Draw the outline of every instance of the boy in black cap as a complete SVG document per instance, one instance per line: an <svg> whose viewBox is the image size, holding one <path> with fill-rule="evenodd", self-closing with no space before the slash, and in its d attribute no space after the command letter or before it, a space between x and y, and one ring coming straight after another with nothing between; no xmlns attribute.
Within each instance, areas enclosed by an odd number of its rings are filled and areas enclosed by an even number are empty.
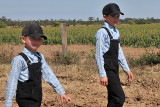
<svg viewBox="0 0 160 107"><path fill-rule="evenodd" d="M42 38L47 39L47 37L43 34L43 30L42 29L39 25L33 23L25 26L22 32L22 41L25 46L23 51L17 56L13 59L11 65L11 69L8 80L7 84L6 93L5 107L12 107L12 101L16 91L16 102L18 103L19 107L39 107L41 106L42 94L41 77L53 87L60 96L61 97L61 101L63 104L63 99L64 99L69 103L71 103L71 98L67 97L63 88L51 69L50 68L47 64L42 53L36 52L36 51L40 46L42 42Z"/></svg>
<svg viewBox="0 0 160 107"><path fill-rule="evenodd" d="M101 85L106 86L107 86L108 94L108 103L107 107L122 107L125 100L125 95L121 86L119 76L119 64L122 66L123 70L127 73L128 77L128 81L129 79L130 83L133 79L133 75L131 71L130 70L125 58L122 50L120 46L119 40L119 36L120 36L118 31L115 27L119 21L120 14L123 15L124 15L120 10L118 5L114 3L110 3L105 6L102 11L104 20L105 20L104 24L102 28L98 30L95 36L96 42L96 49L95 56L98 69L100 78L100 81Z"/></svg>

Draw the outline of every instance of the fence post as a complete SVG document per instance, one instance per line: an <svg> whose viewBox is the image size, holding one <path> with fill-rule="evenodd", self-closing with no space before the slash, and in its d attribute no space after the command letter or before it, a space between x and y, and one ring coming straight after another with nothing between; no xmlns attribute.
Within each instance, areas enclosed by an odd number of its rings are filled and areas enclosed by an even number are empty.
<svg viewBox="0 0 160 107"><path fill-rule="evenodd" d="M62 47L62 55L65 56L66 56L67 52L67 34L66 27L66 23L61 23L61 33Z"/></svg>

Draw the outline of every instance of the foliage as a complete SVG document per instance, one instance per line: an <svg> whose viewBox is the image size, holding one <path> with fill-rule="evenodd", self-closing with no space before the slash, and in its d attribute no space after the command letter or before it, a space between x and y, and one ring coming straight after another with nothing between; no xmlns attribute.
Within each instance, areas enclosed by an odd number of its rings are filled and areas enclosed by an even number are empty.
<svg viewBox="0 0 160 107"><path fill-rule="evenodd" d="M136 23L132 20L130 20L129 19L128 24L132 25Z"/></svg>
<svg viewBox="0 0 160 107"><path fill-rule="evenodd" d="M0 31L0 44L5 43L10 43L21 44L22 43L21 40L21 34L22 28L1 28Z"/></svg>
<svg viewBox="0 0 160 107"><path fill-rule="evenodd" d="M52 63L57 64L62 64L66 65L75 64L79 63L80 58L77 53L74 53L69 51L66 56L63 56L62 53L58 52L56 52L54 58L51 59Z"/></svg>
<svg viewBox="0 0 160 107"><path fill-rule="evenodd" d="M143 19L145 18L136 18L138 19L134 18L129 18L121 19L120 22L122 24L130 24L130 22L134 22L136 24L147 24L156 23L160 23L160 19L154 19L154 17L150 17L152 18Z"/></svg>
<svg viewBox="0 0 160 107"><path fill-rule="evenodd" d="M0 21L0 28L5 28L7 26L6 23L5 23L2 21Z"/></svg>
<svg viewBox="0 0 160 107"><path fill-rule="evenodd" d="M2 48L1 52L0 53L0 64L4 64L11 63L12 60L14 56L13 55L13 51L14 51L12 46L10 50L9 50Z"/></svg>
<svg viewBox="0 0 160 107"><path fill-rule="evenodd" d="M128 61L129 59L129 64L134 67L135 66L151 65L160 64L160 52L156 54L154 53L150 53L146 52L146 54L145 54L139 58L135 59L136 58L129 58Z"/></svg>
<svg viewBox="0 0 160 107"><path fill-rule="evenodd" d="M138 24L150 24L150 22L149 22L144 19L138 19L140 20L136 20L135 23Z"/></svg>
<svg viewBox="0 0 160 107"><path fill-rule="evenodd" d="M95 52L92 48L91 51L91 55L88 55L88 58L93 58L94 60L95 56Z"/></svg>
<svg viewBox="0 0 160 107"><path fill-rule="evenodd" d="M120 24L122 25L118 25L117 28L119 30L121 37L120 35L120 40L121 46L141 47L155 47L160 48L160 24L149 24L135 25L137 24L132 25ZM95 45L95 34L101 27L101 25L95 25L85 26L79 25L81 26L68 26L67 29L67 43L70 44L86 44ZM1 28L0 31L0 44L4 43L8 43L21 44L21 34L22 28ZM42 26L44 33L48 38L48 40L43 42L45 45L50 44L50 45L57 44L61 44L61 31L60 26L56 27L44 27Z"/></svg>
<svg viewBox="0 0 160 107"><path fill-rule="evenodd" d="M43 26L59 26L59 22L60 23L64 22L67 23L68 26L73 25L73 26L78 25L99 25L103 24L104 20L102 19L91 17L89 17L87 21L83 21L82 19L75 20L77 19L72 19L64 20L66 19L52 20L54 19L47 20L49 19L41 20L42 19L34 20L30 20L26 21L16 20L8 19L4 16L3 15L0 19L0 21L1 21L5 22L8 26L17 27L22 27L27 24L30 23L37 23ZM156 19L153 17L145 19L144 18L140 18L134 19L136 18L130 18L120 19L120 23L123 24L131 24L130 22L138 24L145 24L156 23L160 23L160 19Z"/></svg>
<svg viewBox="0 0 160 107"><path fill-rule="evenodd" d="M141 25L121 25L117 26L117 28L119 31L121 36L120 37L120 41L122 46L140 47L155 47L160 48L160 24L143 24Z"/></svg>

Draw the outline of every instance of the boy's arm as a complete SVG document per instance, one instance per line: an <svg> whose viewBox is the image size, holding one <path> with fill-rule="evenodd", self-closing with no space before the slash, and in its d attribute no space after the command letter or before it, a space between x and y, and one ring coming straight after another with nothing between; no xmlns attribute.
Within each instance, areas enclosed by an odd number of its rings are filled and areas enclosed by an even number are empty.
<svg viewBox="0 0 160 107"><path fill-rule="evenodd" d="M103 32L100 30L96 33L95 38L96 42L95 57L99 73L100 79L100 84L104 86L107 86L108 84L108 80L106 72L104 68L104 64L103 51L101 50L104 50L104 41L105 41L103 36L104 36ZM106 46L105 50L108 51L108 49Z"/></svg>
<svg viewBox="0 0 160 107"><path fill-rule="evenodd" d="M42 76L44 80L48 83L54 88L58 95L64 94L65 92L62 86L57 78L51 69L47 64L45 64L42 69Z"/></svg>
<svg viewBox="0 0 160 107"><path fill-rule="evenodd" d="M119 64L120 64L122 68L125 72L130 71L129 67L126 60L120 45L119 43L119 49L118 58Z"/></svg>
<svg viewBox="0 0 160 107"><path fill-rule="evenodd" d="M6 94L5 107L12 107L12 102L16 91L18 79L19 79L20 72L22 68L22 65L20 60L16 57L11 63L11 69L8 79L7 83Z"/></svg>
<svg viewBox="0 0 160 107"><path fill-rule="evenodd" d="M130 70L124 55L120 45L119 43L119 52L118 59L121 66L123 70L127 73L128 77L128 81L131 82L133 79L133 74Z"/></svg>
<svg viewBox="0 0 160 107"><path fill-rule="evenodd" d="M96 34L95 37L96 42L95 55L96 62L99 73L99 75L101 78L106 76L106 73L104 67L104 62L103 53L102 49L104 44L104 39L102 31L99 30Z"/></svg>
<svg viewBox="0 0 160 107"><path fill-rule="evenodd" d="M54 88L58 95L64 94L65 92L62 86L57 78L51 69L46 62L44 58L45 57L41 55L42 57L42 76L44 80L48 83Z"/></svg>
<svg viewBox="0 0 160 107"><path fill-rule="evenodd" d="M43 79L51 85L55 90L60 97L61 98L61 102L63 105L63 99L65 99L67 103L71 103L72 102L70 97L69 97L64 93L66 93L63 88L59 81L51 69L46 62L43 55L41 53L42 63L42 75Z"/></svg>

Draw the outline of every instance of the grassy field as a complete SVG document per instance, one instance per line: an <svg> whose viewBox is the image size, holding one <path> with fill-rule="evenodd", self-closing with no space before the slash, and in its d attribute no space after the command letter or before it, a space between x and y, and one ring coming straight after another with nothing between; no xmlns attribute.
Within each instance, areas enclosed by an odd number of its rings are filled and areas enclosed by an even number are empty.
<svg viewBox="0 0 160 107"><path fill-rule="evenodd" d="M82 45L69 45L67 50L74 54L71 54L67 59L68 61L72 61L76 60L77 62L66 65L64 64L64 60L62 61L60 60L61 58L57 52L61 53L62 49L61 50L61 45L43 45L39 48L39 52L43 53L47 62L61 83L63 87L67 93L67 95L71 97L73 102L71 105L64 104L63 107L107 107L107 91L106 87L100 85L99 76L95 60L92 56L93 54L91 50L95 49L95 45ZM131 67L129 63L129 65L134 75L134 79L132 83L128 83L126 73L122 71L122 69L120 66L120 78L122 86L126 95L126 100L123 107L160 107L160 96L159 98L160 92L160 64L155 65L151 66ZM1 84L0 91L0 104L2 107L4 106L7 81L11 66L10 61L16 55L24 49L23 45L3 44L0 47L0 62L4 63L0 63L0 80ZM43 98L42 102L41 107L62 107L60 102L60 98L47 82L43 81L42 85L43 89ZM141 55L145 54L145 48L122 47L127 60L130 56L134 57L138 57ZM13 103L13 107L18 107L14 98ZM155 48L154 47L153 51L157 53L159 49Z"/></svg>
<svg viewBox="0 0 160 107"><path fill-rule="evenodd" d="M71 26L67 27L68 44L70 44L67 48L70 53L66 58L61 57L62 48L61 43L61 36L60 27L43 27L45 36L46 34L49 40L43 41L45 45L43 45L37 50L45 56L46 61L49 65L61 83L63 87L67 93L72 99L73 103L70 105L65 104L62 106L66 107L106 107L107 101L107 89L99 84L99 76L96 64L94 57L95 47L95 40L94 36L96 32L102 26L98 25L92 26ZM122 48L131 70L133 72L134 78L133 83L128 83L126 73L123 72L122 68L120 68L120 78L122 87L126 95L126 99L123 107L160 107L160 68L160 57L157 53L160 53L160 24L147 24L143 25L118 25L117 28L121 35L121 42ZM0 28L0 80L1 84L0 91L0 105L4 106L7 82L7 81L11 66L10 63L12 59L16 56L23 50L24 46L18 44L21 44L21 32L22 28ZM43 92L42 107L61 107L60 99L56 92L44 81L42 82ZM13 107L19 107L16 103L14 97L13 103ZM146 52L152 53L156 53L156 54L146 54ZM137 65L136 63L141 63Z"/></svg>
<svg viewBox="0 0 160 107"><path fill-rule="evenodd" d="M155 47L160 48L160 24L146 24L144 25L118 25L117 28L119 30L120 34L121 44L122 46L141 47ZM84 44L95 45L95 40L94 36L98 29L101 28L101 25L96 25L92 26L71 26L67 27L67 37L68 44ZM0 28L0 44L6 43L10 43L19 44L21 43L21 38L20 40L21 34L21 32L22 28ZM44 41L44 44L48 44L50 45L57 44L61 44L61 36L60 27L43 27L44 31L44 34L47 35L48 39L47 41Z"/></svg>

